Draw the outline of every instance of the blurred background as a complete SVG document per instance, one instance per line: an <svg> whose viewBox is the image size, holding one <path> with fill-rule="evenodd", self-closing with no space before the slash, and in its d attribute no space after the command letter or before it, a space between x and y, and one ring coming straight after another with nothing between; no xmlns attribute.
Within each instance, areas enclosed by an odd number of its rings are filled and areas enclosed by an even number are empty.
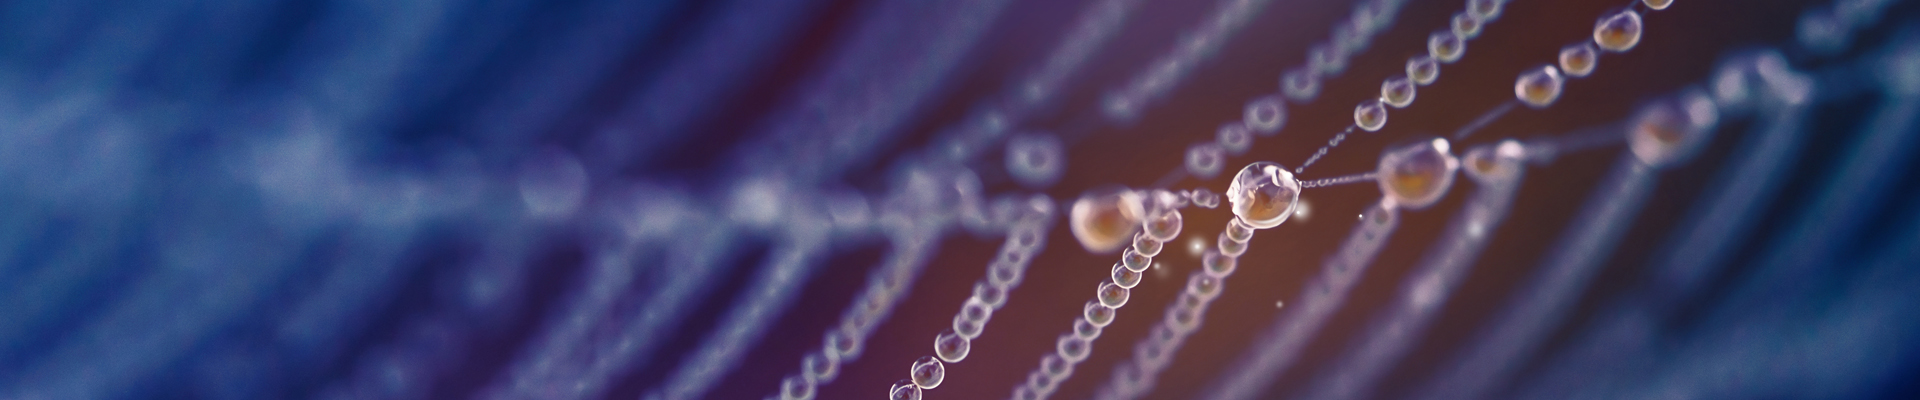
<svg viewBox="0 0 1920 400"><path fill-rule="evenodd" d="M1361 398L1910 398L1920 386L1920 174L1912 173L1920 140L1920 20L1912 2L1755 0L1601 1L1244 0L894 1L877 0L547 1L12 1L0 6L0 399L236 398L878 398L888 396L981 286L1005 291L963 362L944 362L944 384L916 392L928 399L1005 398L1022 386L1112 272L1119 253L1090 250L1069 227L1075 198L1105 188L1227 191L1236 170L1258 160L1296 168L1353 123L1353 110L1465 14L1482 26L1453 61L1379 132L1353 131L1298 177L1309 180L1373 172L1384 150L1487 122L1452 147L1455 153L1509 139L1567 151L1532 153L1517 192L1426 323L1399 338L1404 350L1364 378ZM1324 267L1382 192L1371 182L1305 189L1286 224L1259 231L1199 325L1136 398L1203 398L1223 390L1289 319L1288 309L1314 303ZM1350 374L1352 350L1378 336L1430 252L1446 243L1478 186L1463 177L1432 207L1398 212L1398 228L1304 341L1290 367L1253 374L1252 398L1319 398L1313 384ZM1102 398L1186 287L1233 212L1196 205L1069 378L1048 386L1053 399ZM1637 109L1684 90L1712 93L1720 117L1694 157L1660 168L1631 210L1594 222L1614 167L1635 160L1623 138ZM1514 77L1593 37L1597 18L1625 10L1644 17L1643 39L1628 52L1603 52L1592 75L1569 79L1551 107L1514 107ZM1188 153L1246 118L1250 100L1284 98L1282 128L1199 168ZM988 285L990 268L1024 228L1040 235L1013 283ZM1479 359L1503 329L1517 324L1523 343ZM1313 93L1288 92L1282 76L1310 70ZM1587 266L1558 281L1566 254ZM1545 320L1517 311L1552 303ZM1492 3L1497 16L1462 10Z"/></svg>

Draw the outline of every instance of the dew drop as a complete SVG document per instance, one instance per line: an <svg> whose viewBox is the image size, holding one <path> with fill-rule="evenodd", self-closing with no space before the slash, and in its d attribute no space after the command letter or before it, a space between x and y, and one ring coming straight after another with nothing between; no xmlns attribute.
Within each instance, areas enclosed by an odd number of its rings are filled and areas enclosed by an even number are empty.
<svg viewBox="0 0 1920 400"><path fill-rule="evenodd" d="M1104 186L1084 192L1074 203L1070 211L1070 230L1083 247L1093 253L1108 253L1120 248L1135 230L1145 213L1142 198L1138 193L1120 186Z"/></svg>
<svg viewBox="0 0 1920 400"><path fill-rule="evenodd" d="M1527 70L1516 79L1514 89L1516 98L1534 108L1544 108L1554 103L1561 94L1565 79L1554 66L1549 65Z"/></svg>
<svg viewBox="0 0 1920 400"><path fill-rule="evenodd" d="M911 381L920 388L925 389L933 389L938 387L944 379L945 372L943 363L939 360L932 356L923 356L914 362L910 370Z"/></svg>
<svg viewBox="0 0 1920 400"><path fill-rule="evenodd" d="M1403 108L1408 106L1415 100L1416 90L1416 85L1407 76L1398 76L1388 79L1382 83L1381 92L1381 100L1391 107L1398 108Z"/></svg>
<svg viewBox="0 0 1920 400"><path fill-rule="evenodd" d="M1599 19L1596 23L1593 35L1593 42L1600 48L1608 51L1617 52L1627 51L1635 47L1640 40L1643 28L1641 16L1637 12L1630 10L1624 10L1619 12Z"/></svg>
<svg viewBox="0 0 1920 400"><path fill-rule="evenodd" d="M1450 31L1438 31L1431 34L1428 40L1428 48L1430 56L1441 63L1453 63L1463 57L1465 49L1465 42Z"/></svg>
<svg viewBox="0 0 1920 400"><path fill-rule="evenodd" d="M1558 57L1559 66L1562 72L1571 77L1585 77L1592 73L1597 64L1598 51L1591 43L1583 42L1563 47L1560 51Z"/></svg>
<svg viewBox="0 0 1920 400"><path fill-rule="evenodd" d="M1384 127L1387 121L1387 109L1383 101L1379 99L1364 100L1355 108L1354 115L1355 126L1362 130L1369 132L1374 132Z"/></svg>
<svg viewBox="0 0 1920 400"><path fill-rule="evenodd" d="M1276 96L1265 96L1249 101L1244 109L1242 123L1246 129L1264 136L1270 136L1280 131L1286 120L1286 113L1284 105L1280 97Z"/></svg>
<svg viewBox="0 0 1920 400"><path fill-rule="evenodd" d="M1377 181L1383 193L1400 206L1410 209L1421 209L1434 203L1447 191L1453 181L1454 174L1458 167L1458 162L1450 152L1450 145L1443 137L1387 151L1381 157L1377 172Z"/></svg>
<svg viewBox="0 0 1920 400"><path fill-rule="evenodd" d="M962 336L952 330L947 330L936 336L934 344L935 355L947 362L959 362L965 359L970 352L970 339Z"/></svg>

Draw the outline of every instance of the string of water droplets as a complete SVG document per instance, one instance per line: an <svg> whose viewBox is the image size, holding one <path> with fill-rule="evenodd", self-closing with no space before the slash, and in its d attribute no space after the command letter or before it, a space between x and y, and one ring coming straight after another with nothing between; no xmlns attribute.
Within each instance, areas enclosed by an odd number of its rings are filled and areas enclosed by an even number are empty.
<svg viewBox="0 0 1920 400"><path fill-rule="evenodd" d="M1075 202L1071 223L1077 228L1094 228L1107 235L1116 232L1132 232L1131 244L1122 252L1121 260L1112 267L1110 278L1097 286L1094 298L1083 307L1082 315L1074 320L1072 330L1059 336L1054 351L1042 357L1038 367L1028 373L1026 381L1012 389L1011 398L1022 400L1045 398L1051 395L1060 383L1071 376L1074 366L1087 358L1102 329L1113 321L1119 309L1127 304L1131 289L1141 283L1144 272L1164 247L1164 242L1177 237L1184 223L1180 209L1189 204L1185 197L1162 189L1149 192L1143 201L1134 192L1116 191L1102 197L1083 197ZM917 389L909 385L895 385L893 399L918 399ZM1120 221L1138 218L1138 230L1130 223ZM1136 217L1127 216L1127 211L1145 211ZM902 396L903 391L912 392L910 396Z"/></svg>

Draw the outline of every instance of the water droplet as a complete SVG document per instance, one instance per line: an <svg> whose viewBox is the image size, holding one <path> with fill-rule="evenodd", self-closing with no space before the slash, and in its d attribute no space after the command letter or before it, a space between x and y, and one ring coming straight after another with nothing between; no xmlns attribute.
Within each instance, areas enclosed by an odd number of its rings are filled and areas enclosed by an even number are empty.
<svg viewBox="0 0 1920 400"><path fill-rule="evenodd" d="M1130 289L1138 285L1144 274L1140 271L1135 271L1127 268L1121 264L1116 264L1111 271L1111 277L1114 283L1123 288Z"/></svg>
<svg viewBox="0 0 1920 400"><path fill-rule="evenodd" d="M1644 0L1642 1L1649 9L1656 10L1663 10L1669 7L1673 2L1673 0Z"/></svg>
<svg viewBox="0 0 1920 400"><path fill-rule="evenodd" d="M904 379L894 383L890 390L890 400L921 400L922 389L909 379Z"/></svg>
<svg viewBox="0 0 1920 400"><path fill-rule="evenodd" d="M981 334L984 328L984 323L980 321L971 320L962 315L956 315L953 320L952 329L955 333L965 338L971 339L976 338Z"/></svg>
<svg viewBox="0 0 1920 400"><path fill-rule="evenodd" d="M959 362L965 359L970 353L970 339L960 335L952 330L949 329L936 336L934 347L936 356L947 362Z"/></svg>
<svg viewBox="0 0 1920 400"><path fill-rule="evenodd" d="M783 399L798 400L812 399L814 397L815 383L813 380L800 376L792 376L790 375L782 380L781 389L781 395Z"/></svg>
<svg viewBox="0 0 1920 400"><path fill-rule="evenodd" d="M1130 289L1125 288L1111 282L1103 282L1098 288L1096 297L1100 304L1109 308L1119 308L1125 305L1130 297Z"/></svg>
<svg viewBox="0 0 1920 400"><path fill-rule="evenodd" d="M1452 32L1457 36L1462 38L1471 39L1477 37L1482 30L1484 25L1482 20L1476 18L1464 12L1454 14L1452 18L1451 23Z"/></svg>
<svg viewBox="0 0 1920 400"><path fill-rule="evenodd" d="M1247 246L1246 242L1231 240L1224 232L1217 241L1217 248L1222 254L1237 257L1245 253Z"/></svg>
<svg viewBox="0 0 1920 400"><path fill-rule="evenodd" d="M1184 220L1182 214L1177 208L1169 206L1157 206L1150 211L1142 229L1141 233L1157 242L1163 242L1172 240L1177 237L1183 228ZM1157 251L1150 255L1145 251L1139 251L1144 255L1151 257L1157 255ZM1136 237L1136 248L1140 244Z"/></svg>
<svg viewBox="0 0 1920 400"><path fill-rule="evenodd" d="M1430 56L1441 63L1453 63L1463 57L1465 49L1465 43L1460 37L1455 35L1450 31L1438 31L1431 34L1428 40L1428 48Z"/></svg>
<svg viewBox="0 0 1920 400"><path fill-rule="evenodd" d="M1387 79L1382 83L1381 92L1381 100L1387 104L1395 108L1403 108L1408 106L1415 100L1416 90L1416 85L1407 76L1398 76Z"/></svg>
<svg viewBox="0 0 1920 400"><path fill-rule="evenodd" d="M1559 67L1567 76L1576 77L1584 77L1590 75L1597 65L1598 51L1591 43L1583 42L1577 44L1569 45L1561 49L1558 56Z"/></svg>
<svg viewBox="0 0 1920 400"><path fill-rule="evenodd" d="M1299 102L1307 102L1313 100L1317 95L1319 88L1319 77L1317 72L1296 67L1283 75L1281 86L1287 97Z"/></svg>
<svg viewBox="0 0 1920 400"><path fill-rule="evenodd" d="M1496 144L1478 146L1469 150L1464 158L1464 162L1468 176L1482 183L1490 183L1512 179L1518 172L1524 157L1524 148L1519 142L1511 139L1506 139Z"/></svg>
<svg viewBox="0 0 1920 400"><path fill-rule="evenodd" d="M1256 162L1246 166L1238 173L1228 189L1227 198L1233 206L1234 214L1243 222L1253 228L1264 229L1280 225L1290 214L1299 194L1300 186L1293 174L1276 163L1268 162Z"/></svg>
<svg viewBox="0 0 1920 400"><path fill-rule="evenodd" d="M1000 308L1005 304L1006 298L1006 290L986 282L976 282L973 289L973 298L985 304L994 309Z"/></svg>
<svg viewBox="0 0 1920 400"><path fill-rule="evenodd" d="M1623 52L1635 47L1640 40L1643 27L1641 17L1637 12L1630 10L1625 10L1600 18L1596 23L1593 35L1593 42L1601 49L1614 52Z"/></svg>
<svg viewBox="0 0 1920 400"><path fill-rule="evenodd" d="M1212 276L1223 278L1232 274L1235 270L1237 266L1237 257L1228 256L1215 252L1207 252L1202 259L1202 263L1203 271Z"/></svg>
<svg viewBox="0 0 1920 400"><path fill-rule="evenodd" d="M818 381L829 381L835 378L838 372L839 360L831 357L831 353L824 353L814 352L802 357L802 372Z"/></svg>
<svg viewBox="0 0 1920 400"><path fill-rule="evenodd" d="M1133 249L1130 248L1123 252L1121 263L1127 268L1137 271L1145 270L1151 262L1151 258L1138 253Z"/></svg>
<svg viewBox="0 0 1920 400"><path fill-rule="evenodd" d="M944 379L944 366L942 362L934 357L930 356L923 356L914 362L910 370L911 381L917 386L923 389L932 389L938 387Z"/></svg>
<svg viewBox="0 0 1920 400"><path fill-rule="evenodd" d="M1091 344L1085 339L1069 334L1063 334L1056 340L1056 353L1069 362L1077 363L1085 360L1090 354L1090 350Z"/></svg>
<svg viewBox="0 0 1920 400"><path fill-rule="evenodd" d="M1244 109L1242 123L1246 129L1264 136L1270 136L1280 131L1286 121L1286 113L1284 105L1280 97L1276 96L1265 96L1249 101Z"/></svg>
<svg viewBox="0 0 1920 400"><path fill-rule="evenodd" d="M1113 308L1107 307L1096 301L1089 301L1083 308L1083 316L1085 320L1097 326L1103 327L1112 322L1116 312Z"/></svg>
<svg viewBox="0 0 1920 400"><path fill-rule="evenodd" d="M1220 199L1219 195L1206 188L1196 188L1188 192L1188 199L1195 205L1202 208L1211 209L1216 208L1219 204Z"/></svg>
<svg viewBox="0 0 1920 400"><path fill-rule="evenodd" d="M1501 13L1505 0L1468 0L1466 8L1469 13L1474 17L1484 22L1490 22L1495 20Z"/></svg>
<svg viewBox="0 0 1920 400"><path fill-rule="evenodd" d="M1552 104L1561 94L1565 79L1554 66L1549 65L1527 70L1517 78L1514 88L1516 98L1534 108L1543 108Z"/></svg>
<svg viewBox="0 0 1920 400"><path fill-rule="evenodd" d="M1070 211L1070 230L1083 247L1093 253L1108 253L1120 248L1135 230L1145 213L1141 196L1134 191L1118 186L1104 186L1084 192L1075 202Z"/></svg>
<svg viewBox="0 0 1920 400"><path fill-rule="evenodd" d="M1363 101L1355 107L1354 116L1355 125L1360 129L1369 132L1374 132L1384 127L1387 121L1387 109L1384 103L1379 99L1372 99Z"/></svg>
<svg viewBox="0 0 1920 400"><path fill-rule="evenodd" d="M1065 378L1070 375L1073 371L1074 364L1062 358L1057 354L1048 354L1041 359L1040 371L1056 382Z"/></svg>
<svg viewBox="0 0 1920 400"><path fill-rule="evenodd" d="M1399 206L1411 209L1421 209L1434 203L1449 189L1459 163L1450 152L1448 142L1442 138L1436 138L1429 141L1386 151L1382 156L1377 169L1377 181L1383 193Z"/></svg>
<svg viewBox="0 0 1920 400"><path fill-rule="evenodd" d="M1220 294L1222 287L1222 281L1217 277L1202 273L1202 274L1191 274L1186 288L1186 292L1204 301L1210 301L1215 298Z"/></svg>
<svg viewBox="0 0 1920 400"><path fill-rule="evenodd" d="M1189 174L1202 179L1209 179L1218 175L1223 167L1225 155L1225 150L1220 144L1210 142L1192 144L1187 150L1185 156L1185 168Z"/></svg>
<svg viewBox="0 0 1920 400"><path fill-rule="evenodd" d="M1057 381L1050 376L1046 375L1043 371L1036 370L1030 372L1024 387L1036 394L1034 398L1044 397L1043 394L1051 394L1057 387Z"/></svg>
<svg viewBox="0 0 1920 400"><path fill-rule="evenodd" d="M1243 155L1252 145L1252 132L1247 126L1240 122L1229 122L1221 125L1216 132L1215 142L1229 155Z"/></svg>
<svg viewBox="0 0 1920 400"><path fill-rule="evenodd" d="M1102 327L1095 325L1083 319L1075 319L1074 326L1074 333L1078 336L1091 340L1098 337L1102 331Z"/></svg>
<svg viewBox="0 0 1920 400"><path fill-rule="evenodd" d="M1409 58L1406 67L1406 75L1417 84L1422 86L1431 84L1436 81L1439 73L1439 63L1430 56L1424 55Z"/></svg>
<svg viewBox="0 0 1920 400"><path fill-rule="evenodd" d="M1705 91L1695 88L1690 88L1676 95L1651 102L1642 108L1632 120L1633 124L1629 132L1629 147L1636 157L1646 164L1657 167L1671 165L1688 158L1699 149L1711 134L1718 121L1718 109Z"/></svg>
<svg viewBox="0 0 1920 400"><path fill-rule="evenodd" d="M1338 47L1321 44L1313 47L1309 50L1309 64L1314 66L1319 72L1328 76L1337 76L1343 72L1348 58Z"/></svg>

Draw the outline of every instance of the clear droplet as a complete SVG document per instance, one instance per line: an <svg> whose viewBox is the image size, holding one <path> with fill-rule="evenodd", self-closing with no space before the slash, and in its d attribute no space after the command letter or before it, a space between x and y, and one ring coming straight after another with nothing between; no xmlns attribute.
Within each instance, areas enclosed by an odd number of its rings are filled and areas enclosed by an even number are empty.
<svg viewBox="0 0 1920 400"><path fill-rule="evenodd" d="M1202 300L1209 301L1217 297L1221 291L1223 282L1220 278L1212 276L1208 274L1191 274L1186 288L1186 292Z"/></svg>
<svg viewBox="0 0 1920 400"><path fill-rule="evenodd" d="M1246 129L1263 136L1271 136L1281 130L1286 120L1286 111L1280 96L1264 96L1249 101L1244 109L1242 123Z"/></svg>
<svg viewBox="0 0 1920 400"><path fill-rule="evenodd" d="M1153 366L1157 368L1166 365L1168 353L1167 348L1171 343L1162 342L1151 340L1137 342L1134 349L1136 360L1145 365Z"/></svg>
<svg viewBox="0 0 1920 400"><path fill-rule="evenodd" d="M1252 145L1252 132L1247 126L1240 122L1230 122L1222 125L1216 132L1215 140L1227 154L1237 156L1245 153Z"/></svg>
<svg viewBox="0 0 1920 400"><path fill-rule="evenodd" d="M1254 228L1244 221L1237 219L1229 221L1227 228L1223 232L1223 236L1233 241L1241 242L1245 242L1250 239L1253 234Z"/></svg>
<svg viewBox="0 0 1920 400"><path fill-rule="evenodd" d="M1233 240L1223 233L1219 238L1216 245L1218 251L1225 255L1237 257L1245 253L1248 246L1246 242Z"/></svg>
<svg viewBox="0 0 1920 400"><path fill-rule="evenodd" d="M1041 397L1028 386L1024 385L1020 385L1015 387L1015 388L1010 396L1011 399L1016 400L1039 400Z"/></svg>
<svg viewBox="0 0 1920 400"><path fill-rule="evenodd" d="M1471 39L1477 37L1482 30L1484 25L1482 20L1475 18L1464 11L1453 15L1451 22L1452 31L1456 36L1467 39Z"/></svg>
<svg viewBox="0 0 1920 400"><path fill-rule="evenodd" d="M959 314L968 320L978 322L983 322L988 321L991 317L993 310L989 305L972 298L965 302Z"/></svg>
<svg viewBox="0 0 1920 400"><path fill-rule="evenodd" d="M1178 307L1170 310L1166 315L1166 326L1171 330L1177 334L1185 334L1193 332L1198 328L1200 317L1197 310L1184 307Z"/></svg>
<svg viewBox="0 0 1920 400"><path fill-rule="evenodd" d="M1237 257L1227 256L1216 251L1209 251L1203 255L1202 260L1203 271L1212 276L1223 278L1232 274L1237 266Z"/></svg>
<svg viewBox="0 0 1920 400"><path fill-rule="evenodd" d="M1430 56L1441 63L1453 63L1463 57L1465 49L1465 43L1460 37L1455 35L1450 31L1438 31L1431 34L1428 40L1428 48Z"/></svg>
<svg viewBox="0 0 1920 400"><path fill-rule="evenodd" d="M1057 381L1043 371L1037 370L1030 372L1024 387L1037 395L1033 398L1040 398L1047 394L1051 394L1057 387Z"/></svg>
<svg viewBox="0 0 1920 400"><path fill-rule="evenodd" d="M1450 143L1443 138L1436 138L1431 140L1386 151L1380 159L1377 171L1377 181L1383 193L1397 205L1409 209L1421 209L1434 203L1449 189L1454 179L1454 174L1458 168L1458 162L1450 152Z"/></svg>
<svg viewBox="0 0 1920 400"><path fill-rule="evenodd" d="M781 395L783 399L798 400L812 399L815 394L815 381L802 376L796 376L790 375L782 380L781 389Z"/></svg>
<svg viewBox="0 0 1920 400"><path fill-rule="evenodd" d="M1524 159L1524 148L1518 141L1507 139L1496 144L1478 146L1469 150L1464 158L1464 162L1468 176L1482 183L1504 182L1516 177Z"/></svg>
<svg viewBox="0 0 1920 400"><path fill-rule="evenodd" d="M1409 59L1406 66L1406 75L1414 82L1419 85L1429 85L1436 81L1439 73L1439 63L1430 56L1426 55L1420 55Z"/></svg>
<svg viewBox="0 0 1920 400"><path fill-rule="evenodd" d="M1004 306L1007 294L1005 289L986 282L976 282L973 291L973 298L985 304L994 309L998 309Z"/></svg>
<svg viewBox="0 0 1920 400"><path fill-rule="evenodd" d="M965 338L972 339L977 338L982 332L984 328L984 323L980 321L971 320L962 315L956 315L953 320L952 329L955 333Z"/></svg>
<svg viewBox="0 0 1920 400"><path fill-rule="evenodd" d="M1209 142L1192 144L1187 150L1185 156L1185 169L1189 174L1202 179L1208 179L1212 178L1220 173L1225 161L1225 149L1217 143Z"/></svg>
<svg viewBox="0 0 1920 400"><path fill-rule="evenodd" d="M1109 253L1125 245L1145 214L1142 197L1137 192L1118 186L1103 186L1084 192L1075 202L1070 211L1070 230L1087 251L1097 253Z"/></svg>
<svg viewBox="0 0 1920 400"><path fill-rule="evenodd" d="M1284 222L1290 215L1299 195L1300 185L1291 172L1275 163L1262 161L1250 164L1239 171L1228 189L1227 198L1232 205L1234 214L1250 227L1261 229L1271 228Z"/></svg>
<svg viewBox="0 0 1920 400"><path fill-rule="evenodd" d="M990 264L988 268L988 279L990 284L1004 288L1008 288L1018 284L1023 277L1024 271L1024 267L1019 264L1007 262L1003 260Z"/></svg>
<svg viewBox="0 0 1920 400"><path fill-rule="evenodd" d="M922 389L909 379L904 379L893 384L890 390L890 400L921 400Z"/></svg>
<svg viewBox="0 0 1920 400"><path fill-rule="evenodd" d="M1085 339L1069 334L1063 334L1056 340L1056 353L1068 361L1075 363L1083 361L1090 355L1090 350L1091 344Z"/></svg>
<svg viewBox="0 0 1920 400"><path fill-rule="evenodd" d="M1040 371L1056 381L1062 380L1070 375L1073 371L1074 364L1062 358L1057 354L1048 354L1041 359Z"/></svg>
<svg viewBox="0 0 1920 400"><path fill-rule="evenodd" d="M952 330L947 330L936 336L934 347L936 356L947 362L959 362L965 359L970 352L970 339L962 336Z"/></svg>
<svg viewBox="0 0 1920 400"><path fill-rule="evenodd" d="M861 349L858 341L853 338L851 334L844 329L833 329L827 333L823 339L824 343L823 349L834 359L845 359L857 357Z"/></svg>
<svg viewBox="0 0 1920 400"><path fill-rule="evenodd" d="M1559 66L1562 72L1571 77L1585 77L1592 73L1597 64L1598 51L1591 43L1583 42L1577 44L1569 45L1561 49L1558 56Z"/></svg>
<svg viewBox="0 0 1920 400"><path fill-rule="evenodd" d="M1416 90L1416 85L1407 76L1398 76L1387 79L1382 83L1381 92L1381 100L1391 107L1398 108L1403 108L1408 106L1415 100Z"/></svg>
<svg viewBox="0 0 1920 400"><path fill-rule="evenodd" d="M1097 301L1089 301L1083 308L1083 316L1085 320L1097 326L1103 327L1111 323L1115 316L1117 310L1103 305Z"/></svg>
<svg viewBox="0 0 1920 400"><path fill-rule="evenodd" d="M1083 319L1075 319L1074 326L1074 333L1078 336L1091 340L1097 338L1101 333L1103 328Z"/></svg>
<svg viewBox="0 0 1920 400"><path fill-rule="evenodd" d="M1137 271L1143 271L1151 264L1151 258L1147 256L1137 253L1134 249L1130 248L1123 252L1121 259L1121 263L1127 268Z"/></svg>
<svg viewBox="0 0 1920 400"><path fill-rule="evenodd" d="M1362 130L1369 132L1374 132L1384 127L1387 121L1387 109L1384 103L1378 99L1364 100L1355 108L1354 115L1355 126Z"/></svg>
<svg viewBox="0 0 1920 400"><path fill-rule="evenodd" d="M1218 207L1220 199L1219 195L1206 188L1196 188L1188 192L1188 198L1196 206L1207 209L1212 209Z"/></svg>
<svg viewBox="0 0 1920 400"><path fill-rule="evenodd" d="M1184 222L1183 214L1176 208L1169 206L1163 206L1152 209L1146 219L1141 233L1147 237L1160 242L1170 241L1176 238L1182 230ZM1148 252L1142 251L1143 255L1154 256L1158 254L1145 254ZM1136 248L1139 242L1136 238Z"/></svg>
<svg viewBox="0 0 1920 400"><path fill-rule="evenodd" d="M1643 28L1641 16L1637 12L1630 10L1623 10L1617 13L1600 18L1596 23L1593 35L1593 41L1601 49L1614 52L1623 52L1634 48L1640 40Z"/></svg>
<svg viewBox="0 0 1920 400"><path fill-rule="evenodd" d="M1307 102L1313 100L1317 95L1319 88L1319 78L1318 73L1307 69L1297 68L1284 74L1282 80L1282 88L1287 97L1299 102Z"/></svg>
<svg viewBox="0 0 1920 400"><path fill-rule="evenodd" d="M1020 184L1029 188L1039 189L1049 187L1060 179L1066 166L1064 146L1058 137L1043 133L1016 135L1008 139L1005 160L1009 175Z"/></svg>
<svg viewBox="0 0 1920 400"><path fill-rule="evenodd" d="M1347 65L1346 55L1337 47L1322 44L1309 48L1309 64L1326 76L1337 76L1342 73Z"/></svg>
<svg viewBox="0 0 1920 400"><path fill-rule="evenodd" d="M1138 285L1143 277L1142 271L1135 271L1127 268L1122 264L1116 264L1111 272L1111 277L1114 283L1126 289L1130 289Z"/></svg>
<svg viewBox="0 0 1920 400"><path fill-rule="evenodd" d="M1467 11L1474 17L1484 22L1490 22L1495 20L1501 13L1505 0L1467 0Z"/></svg>
<svg viewBox="0 0 1920 400"><path fill-rule="evenodd" d="M914 362L910 371L910 376L913 383L917 386L923 389L933 389L938 387L944 379L944 366L942 362L934 357L930 356L923 356Z"/></svg>
<svg viewBox="0 0 1920 400"><path fill-rule="evenodd" d="M1109 308L1119 308L1125 305L1130 296L1130 289L1125 288L1111 282L1103 282L1098 288L1096 297L1100 304Z"/></svg>
<svg viewBox="0 0 1920 400"><path fill-rule="evenodd" d="M1554 66L1548 65L1527 70L1517 78L1514 88L1516 98L1534 108L1543 108L1552 104L1561 94L1565 79Z"/></svg>
<svg viewBox="0 0 1920 400"><path fill-rule="evenodd" d="M807 375L814 378L816 382L823 381L830 381L837 377L839 360L831 357L830 353L811 352L802 358L802 372Z"/></svg>
<svg viewBox="0 0 1920 400"><path fill-rule="evenodd" d="M1633 125L1629 132L1629 147L1638 159L1651 166L1660 167L1672 165L1691 157L1709 138L1719 119L1718 110L1711 97L1702 90L1695 88L1689 88L1674 96L1653 101L1643 107L1632 120Z"/></svg>

